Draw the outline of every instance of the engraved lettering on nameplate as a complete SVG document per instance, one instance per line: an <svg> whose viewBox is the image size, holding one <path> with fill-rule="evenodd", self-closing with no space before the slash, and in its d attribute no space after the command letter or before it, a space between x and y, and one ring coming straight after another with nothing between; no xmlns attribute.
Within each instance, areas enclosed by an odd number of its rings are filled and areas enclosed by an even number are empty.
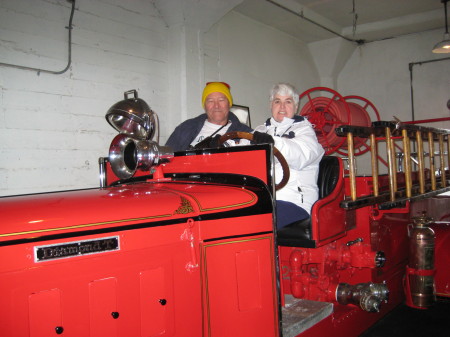
<svg viewBox="0 0 450 337"><path fill-rule="evenodd" d="M34 258L36 262L80 256L91 254L101 253L120 249L119 244L119 236L109 237L100 239L70 242L45 246L38 246L34 247Z"/></svg>

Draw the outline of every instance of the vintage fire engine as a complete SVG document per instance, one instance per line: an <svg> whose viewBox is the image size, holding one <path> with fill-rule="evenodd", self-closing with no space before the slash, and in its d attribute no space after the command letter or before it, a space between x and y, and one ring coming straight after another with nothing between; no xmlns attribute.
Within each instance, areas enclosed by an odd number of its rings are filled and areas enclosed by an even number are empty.
<svg viewBox="0 0 450 337"><path fill-rule="evenodd" d="M0 198L0 333L1 337L48 336L96 337L131 336L234 336L357 336L402 302L419 310L429 308L439 297L450 297L450 271L447 265L450 257L450 198L438 194L449 190L449 131L399 122L357 122L349 116L338 118L331 108L344 102L332 98L324 101L311 98L305 112L317 127L319 139L328 152L320 164L319 182L320 199L314 204L310 218L278 231L274 229L276 189L282 188L289 175L289 168L281 154L270 145L256 145L199 149L177 152L157 143L158 117L134 91L125 93L125 99L113 105L106 114L107 121L120 133L112 140L108 157L100 158L100 188ZM370 151L371 175L356 174L356 156ZM283 180L276 186L271 173L274 160L280 160L284 169ZM222 141L231 138L251 138L251 134L233 133L222 137ZM379 161L386 163L388 173L379 173Z"/></svg>

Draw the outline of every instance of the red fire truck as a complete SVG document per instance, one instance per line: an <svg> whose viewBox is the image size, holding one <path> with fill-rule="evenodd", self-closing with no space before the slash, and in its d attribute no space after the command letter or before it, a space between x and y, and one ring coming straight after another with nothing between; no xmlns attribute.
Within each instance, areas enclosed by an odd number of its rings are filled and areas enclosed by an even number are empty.
<svg viewBox="0 0 450 337"><path fill-rule="evenodd" d="M50 336L57 335L77 337L150 336L246 336L357 336L401 303L424 310L441 297L450 297L450 271L447 265L450 257L449 198L438 194L449 190L449 131L398 122L373 122L370 126L342 125L334 130L335 135L344 139L347 158L327 154L321 161L318 183L321 197L314 205L309 219L278 231L274 227L276 186L271 174L274 160L284 161L281 154L269 144L189 150L175 153L153 141L157 133L157 117L143 100L126 96L124 100L112 106L106 116L109 123L120 132L113 140L107 158L100 158L100 188L0 198L0 332L1 337ZM369 144L373 174L362 176L356 174L356 152L361 144ZM379 160L387 162L387 174L377 172ZM396 146L402 145L403 161L399 168ZM250 138L250 134L235 133L221 138ZM382 159L381 143L386 146L386 159ZM289 174L289 166L283 165L285 179Z"/></svg>

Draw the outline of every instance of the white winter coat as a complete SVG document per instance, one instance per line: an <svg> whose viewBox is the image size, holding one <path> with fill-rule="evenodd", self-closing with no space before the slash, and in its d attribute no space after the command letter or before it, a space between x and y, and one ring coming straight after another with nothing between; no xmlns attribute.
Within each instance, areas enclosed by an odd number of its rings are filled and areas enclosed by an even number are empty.
<svg viewBox="0 0 450 337"><path fill-rule="evenodd" d="M294 116L293 120L285 117L281 123L276 121L272 118L268 119L264 124L255 128L255 131L270 134L274 139L274 145L281 153L285 157L290 169L290 178L286 186L276 192L276 199L295 203L309 213L313 204L318 198L318 191L317 182L319 167L319 162L324 154L324 150L318 141L314 130L310 122L301 116ZM282 178L282 168L280 163L276 159L275 166L275 179L276 183L280 182Z"/></svg>

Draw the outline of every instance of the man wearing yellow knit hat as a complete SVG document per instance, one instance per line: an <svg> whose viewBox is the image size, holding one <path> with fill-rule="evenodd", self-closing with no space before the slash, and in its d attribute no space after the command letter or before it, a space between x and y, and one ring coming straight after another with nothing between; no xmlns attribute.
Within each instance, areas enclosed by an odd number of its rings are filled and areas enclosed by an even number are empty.
<svg viewBox="0 0 450 337"><path fill-rule="evenodd" d="M217 146L217 138L228 132L239 131L251 132L253 130L246 125L241 123L237 117L229 110L233 103L232 96L230 92L230 86L224 82L208 82L203 91L202 98L202 105L205 109L205 113L191 119L185 121L177 126L167 141L166 145L171 147L175 151L183 151L195 146L208 147L212 147Z"/></svg>

